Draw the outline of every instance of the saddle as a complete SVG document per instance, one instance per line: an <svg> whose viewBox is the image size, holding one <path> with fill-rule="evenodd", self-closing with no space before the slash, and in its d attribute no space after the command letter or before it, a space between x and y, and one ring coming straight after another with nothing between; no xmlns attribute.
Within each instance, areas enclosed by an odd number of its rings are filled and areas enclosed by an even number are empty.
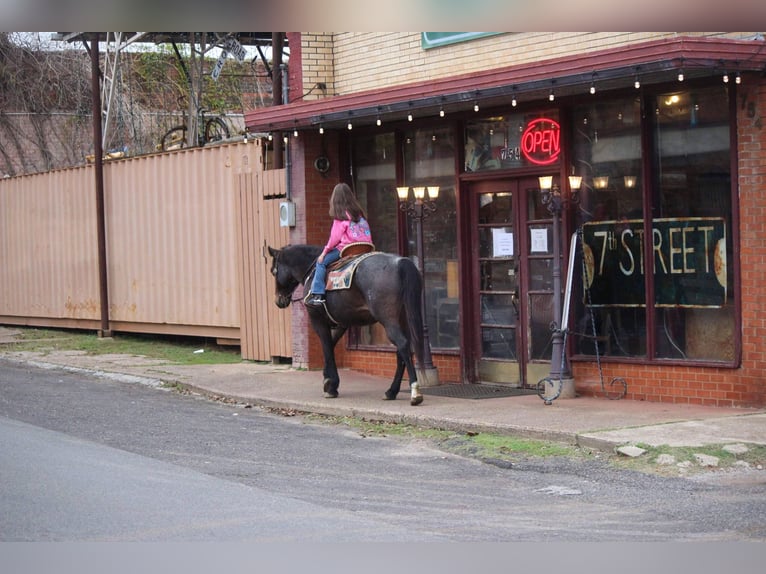
<svg viewBox="0 0 766 574"><path fill-rule="evenodd" d="M353 279L353 275L359 263L376 252L373 243L363 242L356 242L348 245L343 248L340 259L328 266L327 270L326 291L344 289L350 288Z"/></svg>

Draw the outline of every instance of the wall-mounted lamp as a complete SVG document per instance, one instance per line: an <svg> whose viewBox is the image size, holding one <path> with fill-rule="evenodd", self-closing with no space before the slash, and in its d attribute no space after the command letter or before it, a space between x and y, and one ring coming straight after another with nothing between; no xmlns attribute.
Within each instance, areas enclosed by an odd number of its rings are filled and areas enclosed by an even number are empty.
<svg viewBox="0 0 766 574"><path fill-rule="evenodd" d="M624 184L625 188L630 189L635 188L637 181L637 177L632 175L627 175L625 176L624 177Z"/></svg>
<svg viewBox="0 0 766 574"><path fill-rule="evenodd" d="M595 189L606 189L609 184L609 176L598 176L593 178L593 184Z"/></svg>

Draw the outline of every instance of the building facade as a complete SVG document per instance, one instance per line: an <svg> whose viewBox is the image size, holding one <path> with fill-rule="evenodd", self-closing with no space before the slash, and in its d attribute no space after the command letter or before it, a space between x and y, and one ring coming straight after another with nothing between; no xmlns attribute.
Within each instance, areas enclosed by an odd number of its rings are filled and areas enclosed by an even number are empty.
<svg viewBox="0 0 766 574"><path fill-rule="evenodd" d="M425 279L425 309L432 356L441 382L490 383L534 388L545 376L572 377L578 394L626 394L627 399L727 406L766 405L765 360L760 344L766 332L761 303L766 248L762 228L766 151L762 116L766 100L766 47L762 33L395 33L289 33L288 104L245 113L248 130L282 136L290 183L286 199L295 205L296 225L290 230L291 243L324 243L329 230L328 197L337 181L349 182L368 211L376 248L417 258ZM395 353L382 331L375 326L351 332L338 347L338 365L388 377L395 367ZM301 307L293 311L293 361L301 366L321 368L322 355ZM421 191L429 208L420 221L400 208L399 187L413 204ZM626 381L626 388L611 388L614 379Z"/></svg>

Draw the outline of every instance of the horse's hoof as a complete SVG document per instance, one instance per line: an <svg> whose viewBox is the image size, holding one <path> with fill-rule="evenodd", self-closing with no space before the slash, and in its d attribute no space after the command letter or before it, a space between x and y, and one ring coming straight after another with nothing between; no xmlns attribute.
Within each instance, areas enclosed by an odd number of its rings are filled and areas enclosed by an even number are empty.
<svg viewBox="0 0 766 574"><path fill-rule="evenodd" d="M411 398L410 405L415 406L420 405L423 401L423 396L419 388L419 384L413 383L411 386Z"/></svg>
<svg viewBox="0 0 766 574"><path fill-rule="evenodd" d="M338 392L334 392L326 391L324 393L324 398L332 398L330 399L338 398L339 395Z"/></svg>

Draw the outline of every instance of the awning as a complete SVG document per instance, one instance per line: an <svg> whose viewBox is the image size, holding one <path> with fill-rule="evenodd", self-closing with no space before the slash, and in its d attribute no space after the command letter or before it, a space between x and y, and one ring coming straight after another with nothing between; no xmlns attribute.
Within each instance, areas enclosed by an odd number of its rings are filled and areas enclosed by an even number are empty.
<svg viewBox="0 0 766 574"><path fill-rule="evenodd" d="M520 103L545 99L553 91L557 97L587 92L592 83L598 91L627 88L637 79L644 85L671 81L682 69L687 80L706 76L752 72L764 72L766 68L766 44L762 38L751 40L680 37L639 43L603 50L461 75L380 89L262 108L245 113L246 128L252 132L264 132L324 128L345 128L350 121L355 125L373 125L379 117L382 121L402 121L410 114L416 117L437 116L442 108L446 113L467 110L477 102L481 107L507 106L514 97Z"/></svg>

